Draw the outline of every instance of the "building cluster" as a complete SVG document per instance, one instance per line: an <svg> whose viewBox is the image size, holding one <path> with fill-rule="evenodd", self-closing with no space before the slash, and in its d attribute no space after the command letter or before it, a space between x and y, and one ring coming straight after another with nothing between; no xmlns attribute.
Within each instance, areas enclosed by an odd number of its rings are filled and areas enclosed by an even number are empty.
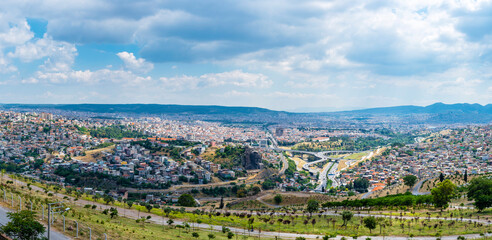
<svg viewBox="0 0 492 240"><path fill-rule="evenodd" d="M222 179L235 179L238 172L244 171L243 167L237 166L232 169L226 169L215 163L205 160L198 156L210 146L221 147L222 142L215 144L215 140L225 139L240 134L240 130L234 128L222 127L215 124L198 123L198 125L173 121L162 124L162 128L157 127L156 120L152 119L153 123L144 126L144 121L132 121L130 130L143 130L156 129L167 130L161 135L176 137L185 135L196 130L200 133L205 133L216 136L209 145L198 142L189 147L170 145L159 138L135 139L126 138L120 139L96 138L80 131L81 126L87 129L104 127L114 124L122 125L129 124L131 121L121 120L114 121L106 120L98 121L90 120L70 119L46 113L37 114L32 113L0 112L0 163L23 167L18 172L30 173L28 175L64 183L66 179L55 174L56 169L60 167L69 168L81 174L90 173L98 173L127 179L136 186L144 184L160 187L187 182L195 184L203 184L211 182L214 175ZM152 147L179 151L174 158L167 154L153 152L134 140L146 140ZM91 154L102 144L109 144L114 145L108 149L100 151L88 160L87 154ZM250 130L244 129L243 133L248 137L255 137L256 131L252 136Z"/></svg>
<svg viewBox="0 0 492 240"><path fill-rule="evenodd" d="M332 137L349 137L353 138L368 137L377 137L386 138L379 134L374 133L370 132L364 132L357 129L350 130L346 129L342 130L327 129L309 128L304 128L290 127L288 128L278 128L272 129L278 142L293 143L308 141L320 141L318 142L328 141Z"/></svg>
<svg viewBox="0 0 492 240"><path fill-rule="evenodd" d="M392 147L387 149L385 153L376 157L369 161L363 162L354 167L340 173L339 178L341 185L348 185L358 178L365 178L370 182L370 186L368 190L373 191L380 190L394 184L403 182L403 177L410 174L416 176L420 179L424 179L436 177L441 173L448 175L463 174L466 172L469 174L483 174L492 172L492 126L486 126L484 127L474 127L445 131L432 135L420 142L399 147Z"/></svg>
<svg viewBox="0 0 492 240"><path fill-rule="evenodd" d="M265 132L256 127L244 127L226 126L218 122L194 121L182 121L157 118L148 118L134 119L128 120L123 123L134 129L137 129L149 135L160 137L182 139L190 141L197 141L205 143L210 143L214 142L219 143L225 141L247 141L253 139L261 139L266 137Z"/></svg>

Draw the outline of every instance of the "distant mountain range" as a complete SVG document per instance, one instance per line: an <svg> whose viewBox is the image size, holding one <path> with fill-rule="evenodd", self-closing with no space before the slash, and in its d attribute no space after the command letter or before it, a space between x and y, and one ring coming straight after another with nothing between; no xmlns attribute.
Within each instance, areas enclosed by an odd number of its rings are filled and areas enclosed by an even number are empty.
<svg viewBox="0 0 492 240"><path fill-rule="evenodd" d="M372 108L359 110L345 111L339 113L370 114L445 114L452 113L459 114L463 113L476 114L492 114L492 103L484 106L479 104L467 104L469 103L452 104L436 103L431 105L423 107L410 105L406 106L385 107L377 108Z"/></svg>
<svg viewBox="0 0 492 240"><path fill-rule="evenodd" d="M5 104L0 106L6 109L51 109L81 112L104 113L120 113L143 114L197 114L201 115L218 114L262 114L285 113L285 112L275 111L263 108L253 107L239 107L217 106L189 105L147 104Z"/></svg>
<svg viewBox="0 0 492 240"><path fill-rule="evenodd" d="M374 117L394 116L405 118L418 118L418 120L427 123L492 123L492 104L485 105L464 103L460 104L452 104L436 103L425 107L419 106L403 106L372 108L359 110L332 112L308 113L293 113L281 111L270 110L265 108L251 107L206 106L202 105L174 105L152 104L43 104L6 104L0 105L0 109L33 110L56 110L77 112L100 113L112 113L154 115L205 115L216 116L221 115L246 117L256 115L273 117L277 116L288 117L290 116L295 117L303 116L310 117L338 117L342 116L359 117L376 116Z"/></svg>

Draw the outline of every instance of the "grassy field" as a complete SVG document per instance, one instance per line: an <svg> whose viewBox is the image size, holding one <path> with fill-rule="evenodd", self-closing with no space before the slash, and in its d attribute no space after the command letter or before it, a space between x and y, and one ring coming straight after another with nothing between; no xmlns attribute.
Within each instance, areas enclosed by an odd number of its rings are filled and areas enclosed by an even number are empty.
<svg viewBox="0 0 492 240"><path fill-rule="evenodd" d="M438 183L440 183L439 178L440 177L435 177L437 178L430 179L426 181L422 184L421 191L429 191L433 188L437 186ZM465 184L465 182L462 175L449 175L444 177L446 178L444 179L448 179L456 185L459 186ZM481 175L468 175L468 181L470 181L475 178L483 176Z"/></svg>
<svg viewBox="0 0 492 240"><path fill-rule="evenodd" d="M340 215L332 216L317 216L309 217L309 213L304 213L300 210L295 211L299 215L292 215L292 210L284 211L282 216L277 216L264 213L260 216L250 216L245 213L225 215L224 213L219 214L209 209L204 209L198 214L185 212L175 209L168 217L191 223L202 223L220 226L245 228L250 227L251 223L253 228L265 231L273 231L308 234L335 234L348 236L359 235L425 236L446 235L461 235L475 233L484 233L492 230L489 226L455 220L460 210L450 211L450 213L443 212L440 217L447 217L442 214L449 214L453 213L454 219L438 220L432 220L426 219L426 214L429 210L418 210L402 213L402 215L413 217L412 219L396 219L396 217L383 219L386 226L371 231L361 224L362 217L354 217L346 227L341 226L343 222ZM88 226L92 227L94 239L102 238L104 232L113 238L126 239L146 239L150 238L161 239L183 238L189 240L192 231L188 228L177 228L153 224L148 221L138 223L134 220L121 217L113 219L101 213L100 209L84 208L75 205L71 205L72 210L66 215L68 222L76 220L83 226L82 232L86 238ZM29 191L25 188L9 185L8 188L17 195L22 195L24 199L31 199L37 207L42 202L57 200L42 191ZM293 193L290 197L287 193L283 198L291 204L296 204L290 199L302 198L297 193ZM140 216L148 216L144 206L134 205L132 208L140 211ZM474 217L474 210L461 210L464 217ZM151 209L151 213L161 216L165 215L162 209ZM197 231L202 239L207 239L207 231L202 229ZM215 233L216 238L225 240L225 233ZM390 211L383 212L371 211L375 214L390 214ZM251 202L252 206L244 205L250 209L257 204L255 200ZM479 217L490 217L490 210ZM61 230L61 223L58 218L56 227ZM440 214L437 210L431 210L434 215ZM122 202L114 202L118 206L124 206ZM305 203L307 199L298 200ZM322 202L327 199L317 199ZM392 212L399 215L397 210ZM322 194L318 197L327 197ZM156 221L161 221L159 216ZM305 209L301 205L300 209ZM23 205L27 206L28 202Z"/></svg>
<svg viewBox="0 0 492 240"><path fill-rule="evenodd" d="M66 222L65 233L63 230L63 218L59 214L55 215L55 220L52 227L67 236L75 237L76 233L76 226L75 221L79 222L79 237L76 239L89 239L89 227L92 231L92 239L104 239L104 233L108 234L108 239L120 239L125 240L142 239L209 239L208 234L213 234L216 239L228 239L226 233L219 232L205 229L192 228L189 224L165 226L152 223L153 219L137 222L133 219L122 217L123 213L119 212L119 217L112 218L108 215L102 213L101 209L86 208L74 205L66 202L65 206L70 207L70 210L64 214ZM27 189L13 186L4 188L9 190L8 197L11 191L14 195L14 204L12 208L10 201L3 202L3 198L0 198L0 205L6 208L18 209L19 203L18 196L22 196L24 209L31 206L29 200L33 202L33 210L37 213L37 217L41 223L47 224L47 210L45 210L45 218L42 220L42 211L41 204L44 203L58 201L62 199L56 199L41 191L35 191L27 192ZM255 239L255 237L241 236L241 239ZM199 237L195 238L191 235L194 232L198 233ZM143 210L140 216L147 216ZM158 221L161 219L154 219Z"/></svg>
<svg viewBox="0 0 492 240"><path fill-rule="evenodd" d="M378 230L371 231L362 225L362 217L355 217L349 222L347 227L342 227L343 222L340 216L314 216L311 218L308 216L272 216L266 215L257 217L252 216L254 219L252 226L256 229L261 229L264 231L271 231L288 232L306 234L338 234L346 236L359 235L380 235ZM381 235L404 236L435 236L437 232L442 235L461 235L475 233L484 233L491 230L489 226L480 226L463 222L446 220L408 219L389 219L385 218L386 227L381 229ZM203 223L244 228L250 226L248 216L240 217L232 215L228 216L200 215L196 215L189 213L182 213L174 212L170 216L180 219L187 219L190 221L199 221ZM313 226L313 218L315 222Z"/></svg>
<svg viewBox="0 0 492 240"><path fill-rule="evenodd" d="M357 153L351 154L343 158L347 159L358 160L359 160L364 156L368 154L368 152L361 152Z"/></svg>
<svg viewBox="0 0 492 240"><path fill-rule="evenodd" d="M317 194L297 193L299 194L293 193L292 194L286 193L281 193L283 201L279 204L282 206L304 206L306 202L310 199L314 199L320 202L331 201L329 200L334 200L334 198L330 196L321 194ZM271 204L275 204L273 199L276 194L271 194L263 198L264 201Z"/></svg>
<svg viewBox="0 0 492 240"><path fill-rule="evenodd" d="M107 152L111 152L114 150L115 146L113 146L115 145L104 148L97 149L93 150L90 150L85 152L86 154L85 156L81 156L73 157L76 159L85 162L95 162L100 159L104 156L102 152L104 151Z"/></svg>

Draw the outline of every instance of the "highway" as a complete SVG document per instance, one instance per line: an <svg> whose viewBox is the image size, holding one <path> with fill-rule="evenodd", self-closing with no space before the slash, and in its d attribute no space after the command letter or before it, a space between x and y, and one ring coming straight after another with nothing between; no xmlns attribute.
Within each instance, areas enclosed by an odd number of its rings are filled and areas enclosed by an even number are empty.
<svg viewBox="0 0 492 240"><path fill-rule="evenodd" d="M341 158L334 158L326 156L329 154L354 153L357 153L361 151L350 151L346 150L330 151L314 152L285 149L279 148L274 145L273 150L280 151L296 153L307 154L313 155L320 159L315 161L309 162L303 165L302 168L307 171L314 175L319 174L318 185L315 189L316 192L322 192L323 188L326 192L327 181L329 178L332 182L332 186L336 187L339 185L337 180L335 179L338 174L338 163ZM327 161L332 159L332 162L327 164L321 172L317 169L311 169L310 166L323 162ZM268 134L270 139L274 139L272 135ZM286 160L282 155L282 161ZM275 143L277 141L271 141Z"/></svg>

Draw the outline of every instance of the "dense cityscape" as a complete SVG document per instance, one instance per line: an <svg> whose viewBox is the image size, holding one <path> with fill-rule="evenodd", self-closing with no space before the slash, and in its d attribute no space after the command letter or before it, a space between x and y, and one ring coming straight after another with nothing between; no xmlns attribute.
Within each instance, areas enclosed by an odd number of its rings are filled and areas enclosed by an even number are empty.
<svg viewBox="0 0 492 240"><path fill-rule="evenodd" d="M1 0L0 5L0 240L231 240L349 240L437 240L492 239L492 15L492 0L375 1L311 0L296 1L152 0L125 1L103 0Z"/></svg>

